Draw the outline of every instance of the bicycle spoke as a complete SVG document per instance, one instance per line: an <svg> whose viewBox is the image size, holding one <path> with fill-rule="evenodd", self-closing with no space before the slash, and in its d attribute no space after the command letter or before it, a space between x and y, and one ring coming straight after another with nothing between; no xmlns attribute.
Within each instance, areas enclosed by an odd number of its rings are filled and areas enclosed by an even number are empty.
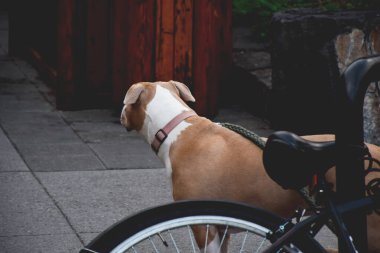
<svg viewBox="0 0 380 253"><path fill-rule="evenodd" d="M207 224L206 227L206 238L204 246L204 253L208 252L207 251L208 237L209 228L209 224Z"/></svg>
<svg viewBox="0 0 380 253"><path fill-rule="evenodd" d="M133 245L132 248L134 252L134 253L138 253L135 249Z"/></svg>
<svg viewBox="0 0 380 253"><path fill-rule="evenodd" d="M265 238L264 236L263 239L260 244L258 248L255 252L256 253L260 252L260 251L264 244L267 240L266 236Z"/></svg>
<svg viewBox="0 0 380 253"><path fill-rule="evenodd" d="M166 248L167 247L169 246L166 240L162 237L161 233L157 233L157 234Z"/></svg>
<svg viewBox="0 0 380 253"><path fill-rule="evenodd" d="M194 241L193 234L189 225L187 225L187 230L188 228L189 235L191 242L192 248L194 253L196 253L195 245Z"/></svg>
<svg viewBox="0 0 380 253"><path fill-rule="evenodd" d="M239 250L240 253L243 252L243 251L246 241L248 234L248 230L247 230L244 237L241 247L240 252Z"/></svg>
<svg viewBox="0 0 380 253"><path fill-rule="evenodd" d="M181 253L180 252L175 241L173 236L172 235L171 231L169 229L168 232L170 236L172 241L177 253Z"/></svg>
<svg viewBox="0 0 380 253"><path fill-rule="evenodd" d="M159 252L155 244L152 240L150 236L149 238L149 242L150 241L156 253L160 253Z"/></svg>
<svg viewBox="0 0 380 253"><path fill-rule="evenodd" d="M224 232L222 239L219 246L218 252L220 252L222 246L227 235L227 233L229 226L227 225Z"/></svg>

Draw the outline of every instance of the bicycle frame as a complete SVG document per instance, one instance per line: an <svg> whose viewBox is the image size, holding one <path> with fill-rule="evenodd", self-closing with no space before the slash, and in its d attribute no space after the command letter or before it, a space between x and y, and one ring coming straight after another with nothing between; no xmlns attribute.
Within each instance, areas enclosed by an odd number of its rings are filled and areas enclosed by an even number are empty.
<svg viewBox="0 0 380 253"><path fill-rule="evenodd" d="M362 161L364 154L363 125L363 104L366 91L370 83L376 81L380 80L380 55L358 59L349 65L342 75L342 84L338 87L337 102L337 114L339 118L336 123L336 142L338 153L336 168L337 186L338 201L341 203L361 198L365 196L364 166ZM364 213L359 215L346 217L344 220L350 233L355 240L355 244L360 252L368 252L367 239L366 217ZM339 246L340 252L347 252L340 246ZM345 243L339 239L339 245Z"/></svg>
<svg viewBox="0 0 380 253"><path fill-rule="evenodd" d="M339 245L339 252L343 253L362 252L368 252L366 212L356 212L354 216L349 212L363 207L363 203L367 208L373 201L369 198L365 198L365 176L363 159L365 153L365 149L363 133L363 106L365 94L370 83L376 81L380 80L380 55L358 59L349 65L342 75L341 83L337 88L337 103L336 114L339 115L336 125L336 148L337 152L336 163L336 179L337 197L333 204L330 198L325 204L327 212L321 215L321 218L317 215L298 224L287 233L271 247L265 252L272 252L289 239L294 238L294 234L301 232L308 232L304 229L310 229L310 225L316 221L320 222L327 217L331 219L336 227ZM342 214L342 206L351 206Z"/></svg>
<svg viewBox="0 0 380 253"><path fill-rule="evenodd" d="M308 234L309 236L314 237L322 227L330 218L335 226L337 236L342 243L340 246L344 247L345 252L353 253L357 252L349 233L342 219L342 217L350 213L366 213L365 210L370 210L374 207L375 203L379 204L379 200L372 197L366 197L361 199L338 205L334 204L330 199L326 203L327 207L319 213L315 214L296 224L275 241L269 248L264 251L264 253L276 253L285 245L291 242L296 238L300 238L300 235L304 235Z"/></svg>

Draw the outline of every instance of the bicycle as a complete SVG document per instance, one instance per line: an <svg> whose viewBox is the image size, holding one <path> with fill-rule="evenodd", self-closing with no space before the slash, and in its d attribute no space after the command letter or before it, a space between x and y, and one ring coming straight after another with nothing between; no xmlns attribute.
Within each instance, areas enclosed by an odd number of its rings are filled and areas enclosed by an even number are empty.
<svg viewBox="0 0 380 253"><path fill-rule="evenodd" d="M353 230L346 228L350 225L345 218L349 214L361 217L373 211L380 215L380 178L374 179L364 188L364 183L358 180L367 193L366 197L362 191L352 199L340 199L339 192L335 192L330 183L325 180L325 173L331 167L340 163L342 149L351 151L353 157L345 157L346 161L354 158L354 164L360 170L359 164L363 165L363 160L357 162L358 158L364 159L366 150L359 132L360 128L356 126L353 141L348 140L347 133L336 132L337 142L315 142L307 141L292 133L284 131L275 132L268 138L263 155L263 161L268 174L273 180L286 189L299 189L306 186L314 176L318 179L314 191L319 207L314 207L310 216L304 216L306 210L297 210L293 216L287 219L279 217L266 210L245 204L221 200L193 200L176 202L148 209L131 216L110 227L79 252L83 253L160 252L197 252L198 246L207 245L218 241L212 252L226 252L227 249L242 252L249 248L251 252L327 252L314 238L324 225L328 225L339 238L339 252L366 252L366 247L360 244L358 235L354 235ZM350 71L345 77L354 78L356 85L361 86L353 92L361 92L369 82L380 79L380 56L359 59L354 63L359 65L359 70L354 77ZM205 236L197 239L192 232L197 228L202 228ZM370 165L376 164L380 167L380 163L366 154ZM380 171L380 169L368 168L367 173ZM356 103L360 96L353 96ZM348 123L344 120L342 124Z"/></svg>

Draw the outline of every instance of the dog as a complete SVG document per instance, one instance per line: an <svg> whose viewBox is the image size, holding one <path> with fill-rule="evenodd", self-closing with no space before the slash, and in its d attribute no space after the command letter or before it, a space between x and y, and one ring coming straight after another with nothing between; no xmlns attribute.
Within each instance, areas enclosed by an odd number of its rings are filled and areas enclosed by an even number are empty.
<svg viewBox="0 0 380 253"><path fill-rule="evenodd" d="M121 113L121 123L128 131L135 130L139 132L151 146L154 151L164 164L172 180L172 194L174 200L209 199L231 200L251 204L269 210L282 217L289 217L297 207L307 206L302 197L296 191L284 189L276 183L267 175L262 162L262 150L244 137L213 122L206 118L198 116L187 104L187 102L196 102L187 85L176 81L166 82L141 82L132 85L127 92L124 101L124 106ZM380 233L376 233L380 225L380 217L372 213L368 218L368 235L370 252L380 252ZM208 252L214 252L219 248L217 231L210 235L207 246L200 236L203 232L193 228L198 246L202 249L206 248ZM335 139L334 135L314 135L302 137L314 141L330 141ZM366 144L375 159L380 159L380 148L374 145ZM335 183L335 169L330 169L326 175L329 182ZM370 175L376 173L370 173L366 180L370 180L380 175Z"/></svg>

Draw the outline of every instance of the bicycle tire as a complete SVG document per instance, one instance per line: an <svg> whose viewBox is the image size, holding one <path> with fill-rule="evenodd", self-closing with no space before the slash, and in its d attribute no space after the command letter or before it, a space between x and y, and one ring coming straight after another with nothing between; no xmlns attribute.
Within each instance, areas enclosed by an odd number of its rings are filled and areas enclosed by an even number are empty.
<svg viewBox="0 0 380 253"><path fill-rule="evenodd" d="M226 230L231 228L244 230L245 232L241 235L244 239L244 246L247 246L246 242L247 236L254 236L259 235L263 237L260 242L252 241L248 242L253 245L260 244L262 248L265 242L269 247L270 243L267 237L268 233L278 228L279 225L285 223L283 219L265 210L239 203L223 201L195 200L190 201L181 201L155 207L145 210L126 218L107 229L79 252L82 253L99 253L144 252L148 252L146 248L141 251L136 250L135 243L147 239L148 243L144 243L144 247L150 247L150 252L160 252L157 247L163 247L166 252L172 252L168 248L169 243L174 252L199 252L193 244L188 244L185 251L178 250L179 244L183 245L185 241L181 236L180 240L175 241L172 234L168 234L168 229L171 233L174 228L184 229L181 234L188 233L184 231L186 230L190 231L190 226L202 224L206 223L210 225L225 226ZM303 252L325 252L319 244L312 238L305 236L293 244ZM190 232L188 241L194 241ZM164 233L168 240L161 238ZM153 240L157 241L152 243Z"/></svg>

